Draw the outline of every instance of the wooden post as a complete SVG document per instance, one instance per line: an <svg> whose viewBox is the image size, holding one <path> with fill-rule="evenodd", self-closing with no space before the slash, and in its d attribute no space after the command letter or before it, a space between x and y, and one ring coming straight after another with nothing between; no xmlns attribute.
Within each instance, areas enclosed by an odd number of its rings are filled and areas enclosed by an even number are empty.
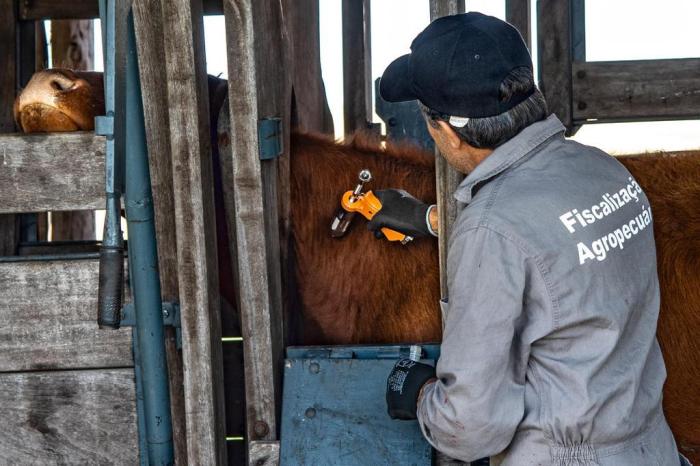
<svg viewBox="0 0 700 466"><path fill-rule="evenodd" d="M163 110L168 108L168 97L167 80L162 69L162 57L165 56L161 5L159 0L136 0L133 4L134 20L146 131L152 191L154 206L162 300L172 302L179 301L176 230L172 167L168 113ZM174 327L166 326L165 331L165 344L168 368L175 460L176 464L187 464L187 447L182 353L176 347L176 333Z"/></svg>
<svg viewBox="0 0 700 466"><path fill-rule="evenodd" d="M372 119L372 90L371 67L371 37L370 0L342 0L343 64L344 109L344 134L349 135L360 129L367 129Z"/></svg>
<svg viewBox="0 0 700 466"><path fill-rule="evenodd" d="M167 74L167 102L172 163L175 225L178 266L178 286L181 309L188 464L226 465L225 420L219 296L210 138L202 11L202 1L176 0L161 0L165 70Z"/></svg>
<svg viewBox="0 0 700 466"><path fill-rule="evenodd" d="M538 0L537 7L538 26L539 86L546 98L550 111L556 114L567 128L569 133L573 132L572 91L572 61L570 0Z"/></svg>
<svg viewBox="0 0 700 466"><path fill-rule="evenodd" d="M531 35L531 4L530 0L506 0L506 21L516 27L521 34L525 43L530 50L532 50Z"/></svg>
<svg viewBox="0 0 700 466"><path fill-rule="evenodd" d="M278 160L260 161L259 119L275 117L286 118L289 112L283 108L291 103L285 95L288 88L283 20L279 2L272 0L224 0L228 49L229 76L237 79L229 79L230 151L221 155L223 185L229 231L235 233L237 278L244 356L246 390L248 455L249 463L257 457L259 441L275 441L278 434L283 341L280 258L277 199L278 189ZM276 463L276 458L266 457L264 464ZM288 121L283 121L283 132L289 131Z"/></svg>
<svg viewBox="0 0 700 466"><path fill-rule="evenodd" d="M437 193L439 244L440 282L441 296L447 296L447 277L446 270L448 241L456 215L457 206L453 194L464 176L448 165L446 160L436 151L436 171ZM431 21L443 16L461 13L465 11L465 5L464 0L430 0L430 17Z"/></svg>
<svg viewBox="0 0 700 466"><path fill-rule="evenodd" d="M319 5L319 0L285 0L283 4L285 26L289 35L291 59L287 62L291 72L295 111L293 115L291 124L300 131L320 132L333 135L334 131L332 118L326 97L325 88L322 78L320 56Z"/></svg>
<svg viewBox="0 0 700 466"><path fill-rule="evenodd" d="M16 0L0 0L0 41L0 67L3 71L0 75L0 133L12 132L16 129L12 110L16 92L18 75L17 66L17 52L16 45L18 20L16 6ZM0 214L0 255L16 255L19 237L19 216L12 214Z"/></svg>
<svg viewBox="0 0 700 466"><path fill-rule="evenodd" d="M51 37L52 67L59 67L77 70L93 70L94 54L93 45L94 37L93 24L91 20L51 20ZM51 217L52 229L52 240L95 240L95 216L93 211L67 211L65 212L53 212Z"/></svg>
<svg viewBox="0 0 700 466"><path fill-rule="evenodd" d="M447 161L436 148L436 165L437 203L438 213L440 282L441 296L447 297L447 274L446 267L447 261L448 241L457 212L457 205L453 195L464 176L448 165ZM431 21L443 16L461 13L465 11L465 0L430 0L430 17ZM460 464L435 450L436 457L435 461L438 466L450 466ZM443 315L443 326L447 316Z"/></svg>

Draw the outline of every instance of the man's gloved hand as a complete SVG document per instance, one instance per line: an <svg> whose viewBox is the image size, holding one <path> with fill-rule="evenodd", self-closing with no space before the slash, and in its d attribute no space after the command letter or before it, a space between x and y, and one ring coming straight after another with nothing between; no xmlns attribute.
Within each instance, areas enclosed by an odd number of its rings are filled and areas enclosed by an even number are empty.
<svg viewBox="0 0 700 466"><path fill-rule="evenodd" d="M383 226L409 236L416 237L435 235L435 233L430 230L428 214L431 206L415 198L405 191L396 189L388 189L373 192L382 204L382 208L377 212L369 223L367 227L377 235Z"/></svg>
<svg viewBox="0 0 700 466"><path fill-rule="evenodd" d="M389 416L393 419L408 420L417 419L417 402L420 391L424 384L430 380L436 378L435 367L414 361L406 358L398 361L395 365L388 377L387 382L386 398Z"/></svg>

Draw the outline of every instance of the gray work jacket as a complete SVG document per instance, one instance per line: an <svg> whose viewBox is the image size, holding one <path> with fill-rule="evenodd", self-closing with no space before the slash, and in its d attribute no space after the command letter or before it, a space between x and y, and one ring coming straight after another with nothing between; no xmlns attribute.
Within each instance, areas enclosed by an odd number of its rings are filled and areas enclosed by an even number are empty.
<svg viewBox="0 0 700 466"><path fill-rule="evenodd" d="M441 302L446 317L436 382L425 387L417 412L424 435L436 449L454 458L468 461L493 455L492 463L504 466L554 465L679 466L679 453L662 411L662 387L667 374L655 334L660 300L651 212L647 197L628 171L616 159L601 151L564 138L562 124L554 115L530 126L494 151L462 182L455 194L460 208L449 243L447 266L449 300Z"/></svg>

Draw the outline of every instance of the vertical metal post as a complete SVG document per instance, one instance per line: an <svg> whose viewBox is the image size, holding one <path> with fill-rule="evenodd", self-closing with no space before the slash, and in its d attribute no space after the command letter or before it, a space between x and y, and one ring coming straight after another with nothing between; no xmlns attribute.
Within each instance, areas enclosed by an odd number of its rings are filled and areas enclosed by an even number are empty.
<svg viewBox="0 0 700 466"><path fill-rule="evenodd" d="M153 205L140 84L133 19L129 13L127 32L126 85L125 107L126 111L126 148L125 204L129 237L130 275L136 318L136 329L140 360L149 465L172 465L174 460L169 390L165 350L161 294L158 267Z"/></svg>
<svg viewBox="0 0 700 466"><path fill-rule="evenodd" d="M102 245L100 251L98 302L98 325L102 328L120 328L123 288L123 240L120 223L121 215L121 196L123 189L123 165L124 113L121 107L124 84L122 63L123 55L123 28L120 23L124 21L124 16L119 14L123 11L118 7L117 0L100 0L99 6L102 29L105 70L104 77L105 103L106 115L95 118L95 133L106 136L105 169L106 212Z"/></svg>

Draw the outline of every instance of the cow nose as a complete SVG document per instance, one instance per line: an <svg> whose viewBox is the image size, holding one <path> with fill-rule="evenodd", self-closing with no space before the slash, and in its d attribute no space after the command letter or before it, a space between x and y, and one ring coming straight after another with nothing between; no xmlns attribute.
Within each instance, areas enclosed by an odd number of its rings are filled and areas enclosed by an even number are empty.
<svg viewBox="0 0 700 466"><path fill-rule="evenodd" d="M81 86L81 82L86 83L81 79L71 79L67 77L61 75L57 75L52 77L50 84L51 88L57 91L63 92Z"/></svg>

